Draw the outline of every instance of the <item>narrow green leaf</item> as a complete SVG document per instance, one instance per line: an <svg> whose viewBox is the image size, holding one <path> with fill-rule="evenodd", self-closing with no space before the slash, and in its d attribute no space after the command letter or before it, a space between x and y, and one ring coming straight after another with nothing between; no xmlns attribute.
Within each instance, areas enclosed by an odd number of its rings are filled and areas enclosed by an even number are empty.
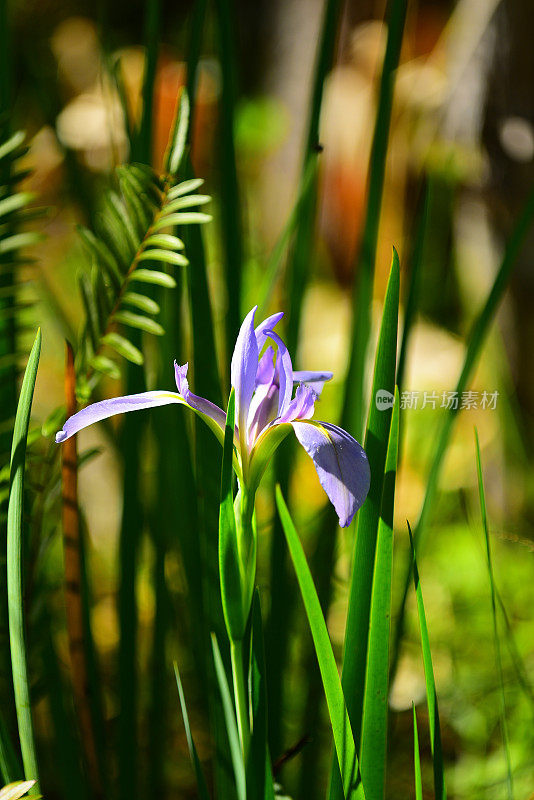
<svg viewBox="0 0 534 800"><path fill-rule="evenodd" d="M163 212L167 215L175 212L181 209L186 208L204 205L212 201L211 195L199 195L190 194L182 196L166 203L163 208Z"/></svg>
<svg viewBox="0 0 534 800"><path fill-rule="evenodd" d="M403 330L397 370L397 385L402 393L408 346L414 322L418 303L419 289L423 260L425 238L428 226L429 212L432 201L432 183L429 178L425 187L415 234L413 249L410 259L410 280L405 304Z"/></svg>
<svg viewBox="0 0 534 800"><path fill-rule="evenodd" d="M91 366L97 371L109 376L110 378L118 380L121 376L121 372L117 364L107 357L99 354L93 357L90 362Z"/></svg>
<svg viewBox="0 0 534 800"><path fill-rule="evenodd" d="M353 296L353 307L352 328L349 363L346 380L341 426L353 432L358 437L362 429L364 418L364 369L371 328L370 312L372 300L376 253L384 181L393 96L395 74L398 66L405 21L407 0L390 0L388 5L387 22L388 35L382 71L376 118L370 159L368 191L364 226L356 273L358 277Z"/></svg>
<svg viewBox="0 0 534 800"><path fill-rule="evenodd" d="M25 778L36 782L31 794L39 794L38 781L39 777L33 732L26 654L23 590L23 514L26 447L30 417L41 347L41 332L39 328L35 339L25 372L18 404L12 443L10 474L10 489L7 526L7 581L9 628L13 682L19 734Z"/></svg>
<svg viewBox="0 0 534 800"><path fill-rule="evenodd" d="M124 325L142 330L152 334L160 336L164 334L164 329L160 324L151 318L125 310L121 310L115 314L114 319L118 322Z"/></svg>
<svg viewBox="0 0 534 800"><path fill-rule="evenodd" d="M115 332L111 332L102 337L102 342L110 347L129 361L137 365L143 364L144 359L140 350L121 335Z"/></svg>
<svg viewBox="0 0 534 800"><path fill-rule="evenodd" d="M204 179L200 178L193 178L180 183L170 189L167 195L167 200L172 200L194 191L199 188L204 184Z"/></svg>
<svg viewBox="0 0 534 800"><path fill-rule="evenodd" d="M157 231L162 229L179 225L200 224L207 223L213 220L211 215L199 212L179 212L177 213L163 216L153 225L153 230Z"/></svg>
<svg viewBox="0 0 534 800"><path fill-rule="evenodd" d="M35 198L35 194L25 192L9 195L7 197L0 201L0 217L4 216L25 207Z"/></svg>
<svg viewBox="0 0 534 800"><path fill-rule="evenodd" d="M153 299L141 294L133 292L126 292L122 298L122 304L129 305L144 311L149 314L156 315L160 312L160 306Z"/></svg>
<svg viewBox="0 0 534 800"><path fill-rule="evenodd" d="M416 709L414 704L412 704L413 712L413 723L414 745L414 767L415 789L415 800L423 800L423 792L420 757L419 742Z"/></svg>
<svg viewBox="0 0 534 800"><path fill-rule="evenodd" d="M252 611L251 639L250 676L250 704L252 727L250 746L246 772L247 786L247 800L274 800L274 788L267 739L267 715L266 682L262 619L259 593L256 588L253 600Z"/></svg>
<svg viewBox="0 0 534 800"><path fill-rule="evenodd" d="M188 259L183 255L169 250L159 249L146 249L141 252L138 257L138 261L143 261L147 260L152 261L157 261L180 266L187 266L189 263Z"/></svg>
<svg viewBox="0 0 534 800"><path fill-rule="evenodd" d="M393 555L393 519L399 431L399 395L396 389L395 402L391 423L383 485L381 509L378 530L370 615L369 638L360 754L361 770L368 800L383 800L385 793L385 782L387 753L389 650L391 607L391 590Z"/></svg>
<svg viewBox="0 0 534 800"><path fill-rule="evenodd" d="M234 509L233 494L233 454L235 395L232 388L228 404L222 462L221 483L221 496L219 510L219 569L223 610L228 634L231 641L243 639L246 623L243 611L242 593L242 584L237 537L237 528Z"/></svg>
<svg viewBox="0 0 534 800"><path fill-rule="evenodd" d="M97 349L101 331L98 311L93 294L91 284L89 279L85 273L81 272L78 277L78 282L86 316L87 331L89 333L93 350Z"/></svg>
<svg viewBox="0 0 534 800"><path fill-rule="evenodd" d="M218 683L222 701L227 733L230 749L236 784L238 800L247 800L246 795L245 766L244 766L237 725L232 698L228 684L224 667L216 637L212 633L211 638L215 668Z"/></svg>
<svg viewBox="0 0 534 800"><path fill-rule="evenodd" d="M184 250L184 244L182 240L175 236L168 234L155 234L148 237L144 242L145 247L159 247L174 250Z"/></svg>
<svg viewBox="0 0 534 800"><path fill-rule="evenodd" d="M342 680L349 713L358 749L360 742L369 630L370 613L377 535L381 508L387 450L392 410L391 405L377 406L377 398L381 393L392 402L394 397L399 297L399 262L397 253L394 249L390 275L384 305L382 323L377 348L369 414L364 447L368 456L371 472L371 484L367 499L359 513L358 518L350 585L349 604L345 635ZM339 797L339 775L333 769L330 798Z"/></svg>
<svg viewBox="0 0 534 800"><path fill-rule="evenodd" d="M1 160L13 154L16 149L21 146L24 142L25 138L25 133L22 131L18 131L5 142L0 146L0 160Z"/></svg>
<svg viewBox="0 0 534 800"><path fill-rule="evenodd" d="M120 290L123 279L119 266L114 256L104 243L98 239L89 229L79 226L78 231L84 245L91 255L96 256L97 262L107 274L116 290Z"/></svg>
<svg viewBox="0 0 534 800"><path fill-rule="evenodd" d="M360 776L357 753L351 725L334 655L318 597L302 546L279 487L277 485L276 498L278 511L299 585L313 639L323 683L334 739L338 763L341 775L344 797L348 800L364 799L365 795Z"/></svg>
<svg viewBox="0 0 534 800"><path fill-rule="evenodd" d="M189 125L190 108L189 101L189 97L187 91L183 88L177 112L172 139L172 144L168 154L167 167L167 171L172 175L177 174L182 161L186 144Z"/></svg>
<svg viewBox="0 0 534 800"><path fill-rule="evenodd" d="M135 269L129 277L129 281L137 281L161 286L167 288L175 288L176 282L172 276L162 272L149 269Z"/></svg>
<svg viewBox="0 0 534 800"><path fill-rule="evenodd" d="M179 696L181 710L191 762L194 768L199 796L200 800L210 800L206 780L200 762L194 741L191 729L184 692L179 672L177 663L174 661L174 670Z"/></svg>
<svg viewBox="0 0 534 800"><path fill-rule="evenodd" d="M428 631L422 594L411 528L408 522L408 529L412 551L414 584L416 593L418 615L421 634L421 641L425 679L428 711L431 748L433 758L434 774L434 788L436 800L446 800L447 793L445 784L438 703L432 661Z"/></svg>
<svg viewBox="0 0 534 800"><path fill-rule="evenodd" d="M478 434L475 427L476 459L480 507L485 540L488 574L490 587L495 657L496 667L499 680L501 711L500 716L501 732L507 771L507 790L508 800L513 800L513 776L509 744L508 730L506 714L506 707L505 688L503 670L500 638L498 628L496 595L496 591L492 559L485 495Z"/></svg>
<svg viewBox="0 0 534 800"><path fill-rule="evenodd" d="M0 240L0 254L11 252L16 250L35 245L43 241L44 237L42 234L31 231L24 232L12 235Z"/></svg>

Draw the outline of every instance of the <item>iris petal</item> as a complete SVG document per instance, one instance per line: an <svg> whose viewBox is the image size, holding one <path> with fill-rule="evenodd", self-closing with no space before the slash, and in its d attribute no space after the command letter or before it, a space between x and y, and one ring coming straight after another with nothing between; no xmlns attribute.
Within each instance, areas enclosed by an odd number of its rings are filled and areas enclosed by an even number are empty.
<svg viewBox="0 0 534 800"><path fill-rule="evenodd" d="M185 404L184 399L179 395L171 392L161 391L150 391L142 393L103 400L90 405L70 417L65 423L62 429L56 435L56 442L60 443L66 440L79 431L93 424L118 414L176 403Z"/></svg>
<svg viewBox="0 0 534 800"><path fill-rule="evenodd" d="M256 327L255 331L258 348L258 352L260 352L264 345L268 337L267 332L273 330L278 323L284 316L284 312L278 312L268 317Z"/></svg>
<svg viewBox="0 0 534 800"><path fill-rule="evenodd" d="M328 381L332 379L334 373L326 371L293 371L293 383L303 383L309 385L315 391L317 395L320 395L324 385Z"/></svg>
<svg viewBox="0 0 534 800"><path fill-rule="evenodd" d="M297 439L312 459L321 484L338 514L340 527L347 527L366 498L370 483L370 467L365 452L358 442L344 430L330 423L311 421L293 421L292 423Z"/></svg>
<svg viewBox="0 0 534 800"><path fill-rule="evenodd" d="M273 331L269 330L266 335L277 345L276 364L278 374L279 388L279 398L278 415L281 416L285 413L291 401L293 389L293 374L291 357L285 344L281 338Z"/></svg>
<svg viewBox="0 0 534 800"><path fill-rule="evenodd" d="M238 429L245 435L249 407L255 388L255 382L258 365L258 346L254 326L254 316L258 306L255 306L247 315L241 326L236 342L231 363L231 383L235 390L235 406Z"/></svg>
<svg viewBox="0 0 534 800"><path fill-rule="evenodd" d="M220 407L208 400L194 394L189 390L189 386L187 378L188 364L179 366L175 360L174 364L175 368L175 375L177 387L180 394L189 406L215 422L224 434L226 419L226 414Z"/></svg>

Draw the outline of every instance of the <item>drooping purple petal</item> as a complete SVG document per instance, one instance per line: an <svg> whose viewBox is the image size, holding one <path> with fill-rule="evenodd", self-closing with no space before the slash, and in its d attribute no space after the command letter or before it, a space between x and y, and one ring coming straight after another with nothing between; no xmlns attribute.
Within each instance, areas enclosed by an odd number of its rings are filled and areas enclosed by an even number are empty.
<svg viewBox="0 0 534 800"><path fill-rule="evenodd" d="M294 421L292 424L297 438L314 463L320 482L338 514L340 527L347 527L366 498L370 483L370 473L369 464L365 452L358 442L344 430L330 423L313 421Z"/></svg>
<svg viewBox="0 0 534 800"><path fill-rule="evenodd" d="M301 419L309 419L313 416L314 410L314 404L317 397L315 391L311 387L301 383L297 388L295 396L284 413L277 422L283 423Z"/></svg>
<svg viewBox="0 0 534 800"><path fill-rule="evenodd" d="M258 306L255 306L247 315L241 326L236 342L231 363L231 383L235 390L235 408L238 427L246 438L246 424L250 402L254 393L259 351L254 326L254 316Z"/></svg>
<svg viewBox="0 0 534 800"><path fill-rule="evenodd" d="M293 389L293 374L291 357L285 344L281 338L273 331L269 330L266 335L277 345L276 364L276 370L279 387L279 397L278 416L282 416L287 409L291 401Z"/></svg>
<svg viewBox="0 0 534 800"><path fill-rule="evenodd" d="M102 420L118 414L176 403L185 404L184 399L179 395L171 392L161 391L151 391L142 393L103 400L90 405L70 417L65 423L62 429L56 435L56 442L61 443L82 429Z"/></svg>
<svg viewBox="0 0 534 800"><path fill-rule="evenodd" d="M312 387L318 396L320 395L325 383L333 378L333 372L323 371L293 371L293 383L303 383Z"/></svg>
<svg viewBox="0 0 534 800"><path fill-rule="evenodd" d="M273 330L278 323L284 316L284 312L278 312L268 317L256 327L255 331L258 348L258 352L260 352L266 341L268 331Z"/></svg>
<svg viewBox="0 0 534 800"><path fill-rule="evenodd" d="M208 400L194 394L189 390L189 386L187 378L188 364L178 365L176 361L174 362L176 383L179 393L190 407L213 420L218 426L224 434L226 419L226 414L220 407Z"/></svg>

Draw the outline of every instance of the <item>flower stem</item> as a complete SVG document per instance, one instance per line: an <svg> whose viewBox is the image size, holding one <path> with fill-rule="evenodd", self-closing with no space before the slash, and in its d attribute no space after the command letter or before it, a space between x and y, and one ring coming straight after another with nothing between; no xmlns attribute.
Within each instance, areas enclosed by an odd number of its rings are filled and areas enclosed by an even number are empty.
<svg viewBox="0 0 534 800"><path fill-rule="evenodd" d="M231 658L235 701L237 716L238 729L243 757L246 766L250 742L250 727L248 711L246 683L243 665L243 640L231 640Z"/></svg>

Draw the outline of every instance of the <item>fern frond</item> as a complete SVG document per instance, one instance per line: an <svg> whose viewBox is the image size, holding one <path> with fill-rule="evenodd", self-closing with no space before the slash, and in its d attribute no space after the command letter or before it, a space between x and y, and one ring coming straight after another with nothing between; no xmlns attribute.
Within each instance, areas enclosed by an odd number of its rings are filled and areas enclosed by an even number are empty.
<svg viewBox="0 0 534 800"><path fill-rule="evenodd" d="M172 289L176 284L174 277L162 268L188 267L183 241L169 231L176 225L204 223L212 219L208 214L190 210L204 205L212 199L207 195L194 193L202 184L201 180L177 182L170 173L160 177L143 165L133 164L120 166L116 171L118 191L109 191L105 198L96 231L80 228L80 235L88 257L87 268L78 276L85 316L79 343L77 361L77 392L80 399L88 400L102 374L116 378L120 374L114 358L118 355L138 365L143 364L143 354L128 339L129 330L136 329L154 335L162 335L165 331L156 318L161 309L149 294L151 285Z"/></svg>

